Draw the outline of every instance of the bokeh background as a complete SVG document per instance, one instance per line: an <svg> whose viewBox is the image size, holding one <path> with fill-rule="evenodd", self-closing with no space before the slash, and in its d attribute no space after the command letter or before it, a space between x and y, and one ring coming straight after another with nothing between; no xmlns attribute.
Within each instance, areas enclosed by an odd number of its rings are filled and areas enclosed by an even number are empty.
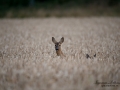
<svg viewBox="0 0 120 90"><path fill-rule="evenodd" d="M75 17L94 16L120 16L120 0L1 0L0 3L0 18L18 18L35 17L72 17L70 16Z"/></svg>
<svg viewBox="0 0 120 90"><path fill-rule="evenodd" d="M0 0L0 90L120 90L120 0ZM64 42L61 46L62 51L66 57L60 57L56 55L55 46L52 41L52 37L55 37L56 41L59 41L64 36ZM100 84L106 82L110 84ZM113 82L119 82L117 83Z"/></svg>

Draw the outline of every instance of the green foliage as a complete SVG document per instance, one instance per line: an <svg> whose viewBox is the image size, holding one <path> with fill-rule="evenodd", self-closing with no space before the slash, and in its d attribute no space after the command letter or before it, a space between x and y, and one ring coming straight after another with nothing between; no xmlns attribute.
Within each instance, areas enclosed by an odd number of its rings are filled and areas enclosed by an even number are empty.
<svg viewBox="0 0 120 90"><path fill-rule="evenodd" d="M120 4L120 0L1 0L0 2L0 6L9 7L20 7L29 6L31 3L31 1L34 5L35 6L39 4L39 5L46 6L54 6L69 5L82 5L82 6L95 4L100 5L112 6L119 5Z"/></svg>
<svg viewBox="0 0 120 90"><path fill-rule="evenodd" d="M1 0L0 2L0 6L13 7L26 6L28 5L29 0Z"/></svg>
<svg viewBox="0 0 120 90"><path fill-rule="evenodd" d="M97 14L97 13L101 15L109 15L109 14L111 11L112 15L111 13L110 15L120 16L120 12L119 14L120 8L120 0L1 0L0 3L0 17L35 17L46 17L55 16L59 17L66 16L85 16L90 14L88 13L94 13L89 15L92 15ZM78 10L75 10L78 8L82 8L82 11ZM99 6L102 9L100 10L99 11ZM81 12L85 14L83 15L81 15ZM60 13L63 12L63 11L68 13ZM40 12L41 10L42 14L38 12ZM70 9L70 12L66 12L69 11ZM105 9L109 8L108 9L108 10ZM33 9L33 11L30 10ZM42 11L43 9L43 13ZM103 12L105 13L102 13Z"/></svg>

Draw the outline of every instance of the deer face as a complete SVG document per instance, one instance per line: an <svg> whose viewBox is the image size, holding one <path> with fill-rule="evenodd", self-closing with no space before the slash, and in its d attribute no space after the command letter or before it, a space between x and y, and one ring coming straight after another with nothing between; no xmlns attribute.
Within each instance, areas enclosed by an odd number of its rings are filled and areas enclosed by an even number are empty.
<svg viewBox="0 0 120 90"><path fill-rule="evenodd" d="M59 42L56 41L54 37L52 37L52 41L55 45L55 50L58 51L56 50L61 50L61 45L64 41L64 40L63 36Z"/></svg>
<svg viewBox="0 0 120 90"><path fill-rule="evenodd" d="M59 42L55 44L55 50L60 50L61 48L61 44Z"/></svg>

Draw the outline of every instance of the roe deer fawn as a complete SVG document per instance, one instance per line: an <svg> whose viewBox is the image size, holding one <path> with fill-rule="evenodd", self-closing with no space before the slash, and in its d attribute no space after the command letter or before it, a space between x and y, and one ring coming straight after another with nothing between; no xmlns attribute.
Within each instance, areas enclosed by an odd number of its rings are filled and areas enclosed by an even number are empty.
<svg viewBox="0 0 120 90"><path fill-rule="evenodd" d="M54 37L52 37L52 41L55 45L55 48L57 56L65 56L61 50L61 45L64 41L64 37L63 36L59 42L56 41Z"/></svg>

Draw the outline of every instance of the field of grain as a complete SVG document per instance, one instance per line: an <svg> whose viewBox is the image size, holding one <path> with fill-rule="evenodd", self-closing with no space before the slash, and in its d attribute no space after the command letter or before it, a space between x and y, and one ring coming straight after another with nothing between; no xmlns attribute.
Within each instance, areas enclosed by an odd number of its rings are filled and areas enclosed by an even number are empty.
<svg viewBox="0 0 120 90"><path fill-rule="evenodd" d="M27 19L1 19L0 22L0 90L120 90L120 18L102 17L91 17L89 18L49 18L33 19L35 18ZM58 42L62 36L65 40L62 46L62 50L66 57L62 57L56 56L54 45L52 42L52 37L55 37ZM86 55L88 55L92 58L87 58ZM96 57L94 56L96 53Z"/></svg>

